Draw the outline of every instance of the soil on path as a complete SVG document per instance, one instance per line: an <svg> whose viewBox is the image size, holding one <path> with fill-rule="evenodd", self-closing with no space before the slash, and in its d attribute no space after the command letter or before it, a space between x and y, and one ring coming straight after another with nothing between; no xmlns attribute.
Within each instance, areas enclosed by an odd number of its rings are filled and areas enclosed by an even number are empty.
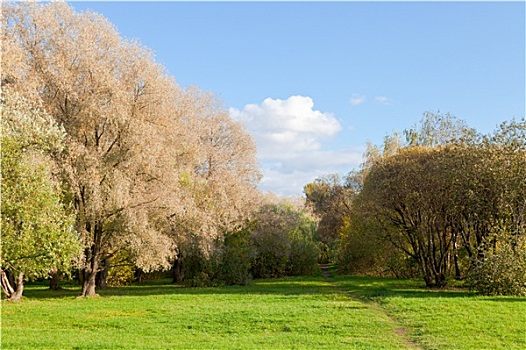
<svg viewBox="0 0 526 350"><path fill-rule="evenodd" d="M330 273L329 272L329 268L333 265L329 264L320 264L320 268L322 272L323 277L324 279L328 279L328 278L332 277Z"/></svg>

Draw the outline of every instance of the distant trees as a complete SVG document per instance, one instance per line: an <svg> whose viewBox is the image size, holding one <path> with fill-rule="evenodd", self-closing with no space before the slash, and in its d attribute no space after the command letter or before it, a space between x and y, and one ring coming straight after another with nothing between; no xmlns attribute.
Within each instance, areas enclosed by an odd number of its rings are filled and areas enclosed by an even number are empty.
<svg viewBox="0 0 526 350"><path fill-rule="evenodd" d="M304 186L304 192L306 199L306 204L313 212L317 216L318 222L316 234L323 245L320 260L326 262L332 259L337 242L342 228L349 223L351 207L351 203L355 195L361 186L361 179L357 173L344 178L336 174L326 175L315 180L315 181Z"/></svg>
<svg viewBox="0 0 526 350"><path fill-rule="evenodd" d="M314 273L317 269L319 250L318 241L315 237L316 229L316 224L313 218L299 204L284 200L268 202L261 206L256 215L256 221L251 235L253 244L253 262L251 268L252 275L257 278L279 277L289 275L306 275Z"/></svg>
<svg viewBox="0 0 526 350"><path fill-rule="evenodd" d="M270 278L301 275L310 275L318 271L319 242L315 236L316 224L314 220L301 202L278 198L273 195L269 195L259 199L261 204L254 214L252 220L246 222L233 230L227 231L212 243L208 252L198 249L196 245L186 245L184 252L185 256L182 261L180 282L190 286L247 284L252 278Z"/></svg>

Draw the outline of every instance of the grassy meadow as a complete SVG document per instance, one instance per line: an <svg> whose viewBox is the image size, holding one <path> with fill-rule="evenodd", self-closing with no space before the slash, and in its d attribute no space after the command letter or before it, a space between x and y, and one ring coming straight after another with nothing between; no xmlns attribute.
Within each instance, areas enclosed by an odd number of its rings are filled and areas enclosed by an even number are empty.
<svg viewBox="0 0 526 350"><path fill-rule="evenodd" d="M470 349L526 349L526 298L494 297L481 297L462 289L440 290L428 290L418 281L358 277L337 277L326 279L320 276L269 280L257 280L247 287L184 288L165 281L101 290L98 298L78 299L79 286L66 286L59 292L50 291L45 284L34 284L26 287L23 301L19 303L2 302L2 349Z"/></svg>

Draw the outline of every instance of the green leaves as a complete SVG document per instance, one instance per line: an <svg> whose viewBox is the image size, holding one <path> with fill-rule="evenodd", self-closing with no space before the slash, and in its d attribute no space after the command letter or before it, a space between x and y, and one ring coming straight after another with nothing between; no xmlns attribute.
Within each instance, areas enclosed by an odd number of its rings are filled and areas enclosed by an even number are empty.
<svg viewBox="0 0 526 350"><path fill-rule="evenodd" d="M1 205L2 221L2 254L0 263L2 268L24 273L28 279L46 276L49 270L54 267L68 269L74 256L78 253L79 244L73 228L74 217L66 211L62 198L60 183L53 172L55 166L51 153L61 152L64 132L53 123L49 116L16 95L6 92L1 106L2 110L2 201Z"/></svg>

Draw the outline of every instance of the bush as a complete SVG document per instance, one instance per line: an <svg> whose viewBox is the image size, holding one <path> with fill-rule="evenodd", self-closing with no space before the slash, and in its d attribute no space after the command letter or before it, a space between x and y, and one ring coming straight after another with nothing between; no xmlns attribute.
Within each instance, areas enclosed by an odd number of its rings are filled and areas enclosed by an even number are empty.
<svg viewBox="0 0 526 350"><path fill-rule="evenodd" d="M260 240L256 240L254 252L254 257L252 262L251 271L252 275L256 278L273 278L282 277L286 275L287 266L289 258L290 246L290 242L276 237L272 245L270 243L270 237L266 237L268 240L266 244Z"/></svg>
<svg viewBox="0 0 526 350"><path fill-rule="evenodd" d="M187 279L184 280L184 285L187 287L205 287L214 286L213 281L212 281L207 273L203 271L202 271L200 272L199 272L191 278Z"/></svg>
<svg viewBox="0 0 526 350"><path fill-rule="evenodd" d="M249 229L245 229L238 232L225 234L223 245L223 253L219 270L219 280L226 285L248 285L251 279L250 270L250 258L252 247Z"/></svg>
<svg viewBox="0 0 526 350"><path fill-rule="evenodd" d="M216 257L212 254L216 252L213 250L210 254L206 254L199 244L199 242L189 242L179 247L181 254L179 255L180 273L182 279L180 280L185 286L192 287L203 287L212 285L212 280L214 280L217 269L216 266Z"/></svg>
<svg viewBox="0 0 526 350"><path fill-rule="evenodd" d="M254 278L271 278L282 277L286 275L291 246L289 236L288 228L280 229L278 225L274 226L266 222L260 223L258 229L252 232L253 252L253 259L251 268L251 272Z"/></svg>
<svg viewBox="0 0 526 350"><path fill-rule="evenodd" d="M224 285L248 285L251 279L250 270L252 247L250 232L250 226L231 232L225 232L224 236L213 242L213 246L209 254L205 254L196 244L192 245L188 245L184 247L184 255L182 258L182 265L184 278L183 282L185 286L192 287L200 287Z"/></svg>
<svg viewBox="0 0 526 350"><path fill-rule="evenodd" d="M474 265L470 272L467 280L469 285L474 289L485 295L498 295L521 296L526 296L526 242L522 242L505 241L499 243L496 248L486 252L485 257Z"/></svg>
<svg viewBox="0 0 526 350"><path fill-rule="evenodd" d="M293 276L306 275L313 275L318 269L318 259L320 251L317 244L312 240L312 234L301 232L292 232L290 236L291 244L289 260L289 274Z"/></svg>
<svg viewBox="0 0 526 350"><path fill-rule="evenodd" d="M135 279L135 267L131 259L128 251L122 250L117 253L112 259L104 259L102 262L102 266L103 270L99 272L97 278L98 288L104 288L105 286L112 287L117 287L131 284Z"/></svg>
<svg viewBox="0 0 526 350"><path fill-rule="evenodd" d="M106 283L107 286L114 287L122 286L131 284L135 278L135 269L133 265L129 264L127 265L115 266L111 266L108 271L108 275Z"/></svg>

